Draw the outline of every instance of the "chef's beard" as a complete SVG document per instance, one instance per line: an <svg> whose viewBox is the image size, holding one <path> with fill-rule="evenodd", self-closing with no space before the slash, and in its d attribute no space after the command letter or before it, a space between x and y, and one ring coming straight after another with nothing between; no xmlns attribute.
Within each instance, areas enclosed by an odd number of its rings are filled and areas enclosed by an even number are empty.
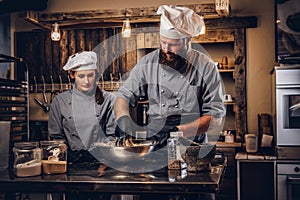
<svg viewBox="0 0 300 200"><path fill-rule="evenodd" d="M187 63L186 56L186 51L182 50L177 54L170 52L167 53L170 55L170 59L168 61L166 53L163 52L161 48L160 50L159 55L159 64L165 65L174 69L178 71L181 71L186 64Z"/></svg>

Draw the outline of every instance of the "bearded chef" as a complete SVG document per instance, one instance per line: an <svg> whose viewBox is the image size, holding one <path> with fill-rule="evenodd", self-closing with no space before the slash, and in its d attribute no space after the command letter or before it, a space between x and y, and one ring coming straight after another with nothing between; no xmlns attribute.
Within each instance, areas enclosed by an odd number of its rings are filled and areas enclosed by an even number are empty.
<svg viewBox="0 0 300 200"><path fill-rule="evenodd" d="M149 103L149 108L147 113L149 117L149 123L146 128L149 138L158 140L163 146L171 131L182 131L184 136L192 139L198 142L207 142L207 137L209 140L209 131L221 126L225 115L225 109L222 99L223 91L222 82L217 68L212 59L203 53L190 48L191 38L199 35L204 24L203 19L191 9L183 7L178 7L163 5L158 8L157 13L161 15L160 22L160 48L144 56L136 66L132 69L128 78L119 89L115 103L115 113L118 127L122 130L125 135L134 134L134 131L145 127L138 127L129 116L129 106L136 106L139 96L147 96ZM218 139L220 131L212 131L211 138Z"/></svg>

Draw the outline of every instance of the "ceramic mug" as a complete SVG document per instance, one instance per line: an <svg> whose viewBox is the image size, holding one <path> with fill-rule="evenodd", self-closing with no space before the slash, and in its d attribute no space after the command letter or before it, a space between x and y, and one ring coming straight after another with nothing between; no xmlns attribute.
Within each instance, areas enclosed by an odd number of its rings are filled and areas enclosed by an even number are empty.
<svg viewBox="0 0 300 200"><path fill-rule="evenodd" d="M232 98L230 94L224 94L223 99L225 101L232 101Z"/></svg>

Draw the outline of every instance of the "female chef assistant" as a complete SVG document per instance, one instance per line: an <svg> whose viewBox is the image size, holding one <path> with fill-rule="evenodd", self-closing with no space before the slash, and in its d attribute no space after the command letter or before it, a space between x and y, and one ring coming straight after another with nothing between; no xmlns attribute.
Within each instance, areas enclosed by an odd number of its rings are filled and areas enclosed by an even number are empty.
<svg viewBox="0 0 300 200"><path fill-rule="evenodd" d="M51 139L64 139L71 151L89 150L94 143L105 140L110 136L114 136L115 130L115 119L113 111L115 97L113 94L100 89L95 82L99 79L99 74L97 70L97 56L95 52L89 51L85 51L71 55L63 69L69 72L71 78L74 79L74 84L73 88L61 93L54 98L50 109L48 125L48 131Z"/></svg>

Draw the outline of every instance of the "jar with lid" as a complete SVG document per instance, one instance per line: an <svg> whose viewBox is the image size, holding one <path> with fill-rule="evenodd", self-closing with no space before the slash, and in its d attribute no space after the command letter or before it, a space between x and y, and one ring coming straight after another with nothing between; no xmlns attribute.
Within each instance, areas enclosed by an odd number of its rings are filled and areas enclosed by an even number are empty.
<svg viewBox="0 0 300 200"><path fill-rule="evenodd" d="M24 177L40 175L42 170L41 165L41 150L39 147L39 143L37 142L16 142L13 149L14 155L14 167L15 175L19 177Z"/></svg>
<svg viewBox="0 0 300 200"><path fill-rule="evenodd" d="M40 141L40 146L43 152L42 157L42 165L43 173L46 174L53 174L66 173L67 169L67 147L63 140L50 140L48 141Z"/></svg>

